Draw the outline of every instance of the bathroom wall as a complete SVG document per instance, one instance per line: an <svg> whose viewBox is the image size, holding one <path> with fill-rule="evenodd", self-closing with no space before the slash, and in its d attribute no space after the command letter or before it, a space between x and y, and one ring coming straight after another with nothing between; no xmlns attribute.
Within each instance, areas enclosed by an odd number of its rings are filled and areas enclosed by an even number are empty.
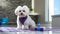
<svg viewBox="0 0 60 34"><path fill-rule="evenodd" d="M34 7L35 12L39 13L40 17L40 21L42 24L45 23L45 0L35 0Z"/></svg>

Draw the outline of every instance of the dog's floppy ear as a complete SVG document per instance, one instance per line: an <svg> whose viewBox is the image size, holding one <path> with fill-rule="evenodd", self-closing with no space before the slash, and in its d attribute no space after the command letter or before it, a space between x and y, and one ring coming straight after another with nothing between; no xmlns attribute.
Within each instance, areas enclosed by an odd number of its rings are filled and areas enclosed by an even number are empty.
<svg viewBox="0 0 60 34"><path fill-rule="evenodd" d="M30 11L28 7L25 5L23 6L23 10L25 10L29 15L29 11Z"/></svg>
<svg viewBox="0 0 60 34"><path fill-rule="evenodd" d="M19 6L15 9L15 13L17 16L17 12L23 7Z"/></svg>

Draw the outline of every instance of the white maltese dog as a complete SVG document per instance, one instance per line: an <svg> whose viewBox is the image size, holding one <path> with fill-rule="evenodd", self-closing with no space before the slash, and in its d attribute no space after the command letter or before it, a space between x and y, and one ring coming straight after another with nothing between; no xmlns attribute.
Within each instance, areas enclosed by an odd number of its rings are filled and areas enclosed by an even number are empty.
<svg viewBox="0 0 60 34"><path fill-rule="evenodd" d="M25 5L23 6L19 6L15 9L15 13L17 16L17 29L26 29L35 28L36 25L34 21L33 21L29 15L29 11L30 11L28 7Z"/></svg>

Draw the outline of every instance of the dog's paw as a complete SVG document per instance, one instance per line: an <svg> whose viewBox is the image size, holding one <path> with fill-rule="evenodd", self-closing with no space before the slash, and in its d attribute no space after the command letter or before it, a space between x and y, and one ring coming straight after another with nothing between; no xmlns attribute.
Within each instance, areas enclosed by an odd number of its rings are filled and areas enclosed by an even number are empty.
<svg viewBox="0 0 60 34"><path fill-rule="evenodd" d="M16 28L16 30L22 30L22 28Z"/></svg>
<svg viewBox="0 0 60 34"><path fill-rule="evenodd" d="M30 30L26 28L25 28L22 30Z"/></svg>

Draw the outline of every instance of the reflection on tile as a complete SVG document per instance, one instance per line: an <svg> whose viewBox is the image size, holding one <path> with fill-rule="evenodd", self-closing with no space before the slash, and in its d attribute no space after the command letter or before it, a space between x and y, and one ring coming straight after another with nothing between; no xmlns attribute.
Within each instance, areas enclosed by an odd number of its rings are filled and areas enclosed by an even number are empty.
<svg viewBox="0 0 60 34"><path fill-rule="evenodd" d="M60 34L60 31L59 31L55 30L57 31L52 31L52 34Z"/></svg>

